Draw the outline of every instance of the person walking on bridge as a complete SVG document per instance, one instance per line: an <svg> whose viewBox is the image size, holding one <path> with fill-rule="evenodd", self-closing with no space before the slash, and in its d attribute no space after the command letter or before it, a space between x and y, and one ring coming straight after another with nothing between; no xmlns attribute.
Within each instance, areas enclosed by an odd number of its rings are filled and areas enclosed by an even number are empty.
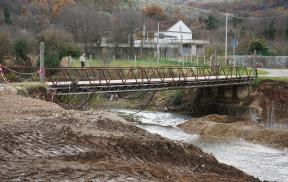
<svg viewBox="0 0 288 182"><path fill-rule="evenodd" d="M85 55L86 57L85 53L81 55L80 59L80 63L82 68L85 67L86 58Z"/></svg>

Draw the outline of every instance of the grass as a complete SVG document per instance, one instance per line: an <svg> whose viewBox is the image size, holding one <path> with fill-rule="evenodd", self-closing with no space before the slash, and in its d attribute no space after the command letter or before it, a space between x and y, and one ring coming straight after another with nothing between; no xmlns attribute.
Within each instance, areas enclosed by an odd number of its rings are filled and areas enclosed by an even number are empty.
<svg viewBox="0 0 288 182"><path fill-rule="evenodd" d="M37 82L20 82L18 83L11 83L11 85L17 89L23 89L25 90L29 88L41 88L41 87L45 88L47 87L45 83Z"/></svg>
<svg viewBox="0 0 288 182"><path fill-rule="evenodd" d="M146 67L167 66L183 66L187 67L192 66L210 66L206 64L204 64L204 60L203 57L199 58L197 62L197 59L189 60L184 61L184 63L180 61L163 59L159 61L159 64L157 64L157 59L153 57L154 58L150 58L140 59L136 61L134 60L113 60L108 63L104 64L103 60L95 59L91 59L93 60L87 59L86 62L86 66L89 67L139 67ZM74 60L72 67L80 67L80 61L78 60ZM264 75L269 73L267 72L262 70L258 70L258 75ZM252 72L252 68L247 68L247 72ZM235 70L233 70L233 74L235 74ZM205 63L209 63L206 60ZM223 64L225 63L222 60ZM244 75L247 73L243 73Z"/></svg>
<svg viewBox="0 0 288 182"><path fill-rule="evenodd" d="M204 62L203 57L197 61L197 59L189 60L187 60L183 63L182 61L172 60L163 59L159 61L159 64L157 64L157 59L153 58L147 59L149 58L137 60L135 63L135 60L115 60L111 61L107 64L108 63L105 64L102 60L96 59L91 59L93 60L88 59L86 62L86 66L89 67L131 67L136 66L147 67L166 66L187 66L185 67L194 66L209 66L207 60L204 65ZM71 67L80 67L80 61L78 60L74 60L74 62ZM258 75L265 75L269 73L269 72L261 70L258 70ZM248 72L252 70L252 68L248 68Z"/></svg>
<svg viewBox="0 0 288 182"><path fill-rule="evenodd" d="M90 60L86 60L86 66L89 67L130 67L137 66L146 67L165 66L195 66L197 65L197 61L196 59L191 61L192 60L186 60L183 65L183 63L182 61L172 60L163 59L159 60L159 64L157 64L157 59L153 58L147 58L143 59L140 59L136 61L134 59L132 60L115 60L109 61L109 63L104 64L103 60L95 59ZM80 67L80 63L79 60L74 60L74 62L72 65L72 67ZM198 60L199 65L198 63L199 66L204 66L203 62L199 61Z"/></svg>
<svg viewBox="0 0 288 182"><path fill-rule="evenodd" d="M258 75L265 75L269 74L269 72L262 70L257 70ZM251 69L250 67L249 69Z"/></svg>

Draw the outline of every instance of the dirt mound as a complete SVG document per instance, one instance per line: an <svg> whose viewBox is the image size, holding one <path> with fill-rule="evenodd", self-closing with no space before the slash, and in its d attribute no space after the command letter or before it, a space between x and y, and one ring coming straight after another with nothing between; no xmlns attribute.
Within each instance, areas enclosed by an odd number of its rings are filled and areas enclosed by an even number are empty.
<svg viewBox="0 0 288 182"><path fill-rule="evenodd" d="M26 98L10 94L0 94L0 177L2 181L11 181L15 180L24 181L93 181L187 181L258 181L233 167L221 164L211 155L203 153L200 149L193 146L174 142L163 138L157 135L152 135L111 113L87 111L83 112L73 111L66 111L55 104L30 98Z"/></svg>
<svg viewBox="0 0 288 182"><path fill-rule="evenodd" d="M221 123L232 123L238 120L235 117L231 116L224 115L220 115L212 114L214 115L210 115L202 117L203 120L214 121L212 122Z"/></svg>
<svg viewBox="0 0 288 182"><path fill-rule="evenodd" d="M240 138L249 141L261 143L267 145L271 145L277 147L281 147L288 148L288 142L287 140L288 136L288 132L275 130L270 130L263 127L251 121L247 121L219 122L219 118L223 118L219 116L215 117L209 117L196 118L179 125L178 127L182 129L188 133L199 134L206 137L229 138Z"/></svg>

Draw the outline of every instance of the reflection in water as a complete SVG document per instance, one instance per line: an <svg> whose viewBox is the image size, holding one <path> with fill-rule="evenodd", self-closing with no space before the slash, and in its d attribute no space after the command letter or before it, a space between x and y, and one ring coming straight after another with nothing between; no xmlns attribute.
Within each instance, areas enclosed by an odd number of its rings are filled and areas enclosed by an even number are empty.
<svg viewBox="0 0 288 182"><path fill-rule="evenodd" d="M150 112L146 111L133 116L143 124L136 125L152 133L158 134L172 140L180 141L198 146L204 151L208 153L212 153L220 162L235 166L249 174L259 178L262 180L276 181L283 182L288 180L288 152L272 148L237 140L210 140L201 138L197 135L187 134L180 129L174 127L178 124L185 122L190 116L180 115L170 113ZM132 114L136 112L133 110L112 110L114 111L127 114Z"/></svg>

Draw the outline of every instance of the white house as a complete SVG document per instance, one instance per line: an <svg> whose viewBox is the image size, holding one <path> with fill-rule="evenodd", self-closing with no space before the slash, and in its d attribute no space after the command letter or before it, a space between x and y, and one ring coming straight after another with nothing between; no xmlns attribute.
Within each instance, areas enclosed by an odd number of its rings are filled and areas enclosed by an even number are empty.
<svg viewBox="0 0 288 182"><path fill-rule="evenodd" d="M145 27L144 25L143 32L135 36L135 40L134 45L135 47L154 48L158 46L163 49L163 48L178 49L179 56L180 55L184 56L199 55L203 55L205 51L205 45L206 47L209 43L210 42L203 40L199 40L193 39L193 33L191 29L181 20L179 20L179 21L175 23L167 28L166 28L162 26L160 27L159 36L159 41L158 38L158 31L148 32L146 32Z"/></svg>

